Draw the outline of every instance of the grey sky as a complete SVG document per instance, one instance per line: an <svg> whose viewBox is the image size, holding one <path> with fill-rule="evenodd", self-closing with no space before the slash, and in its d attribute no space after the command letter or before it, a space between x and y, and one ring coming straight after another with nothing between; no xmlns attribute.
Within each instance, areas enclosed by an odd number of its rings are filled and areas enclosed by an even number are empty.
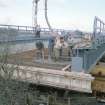
<svg viewBox="0 0 105 105"><path fill-rule="evenodd" d="M85 31L92 31L93 25L94 16L98 16L103 20L104 20L105 14L104 12L105 8L104 3L105 5L105 0L48 0L48 13L49 19L51 23L54 28L58 28L75 29L79 29ZM8 24L25 25L32 25L32 0L0 0L0 24ZM38 18L38 22L42 27L46 27L46 25L44 15L44 5L43 7L44 2L43 1L45 0L40 0L39 13Z"/></svg>

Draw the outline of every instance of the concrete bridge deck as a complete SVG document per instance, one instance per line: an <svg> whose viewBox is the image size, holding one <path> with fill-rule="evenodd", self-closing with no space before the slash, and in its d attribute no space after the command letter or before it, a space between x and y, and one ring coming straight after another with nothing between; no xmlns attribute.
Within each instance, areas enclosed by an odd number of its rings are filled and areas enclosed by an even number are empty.
<svg viewBox="0 0 105 105"><path fill-rule="evenodd" d="M91 89L91 82L93 79L93 77L92 77L88 74L73 72L64 71L58 70L48 69L44 68L40 68L29 66L20 66L9 64L8 63L8 67L12 67L11 66L15 68L11 76L12 79L15 79L21 81L32 83L39 85L51 86L52 87L60 88L64 89L77 91L82 92L90 93L92 92ZM5 76L5 74L2 70L1 72L2 76Z"/></svg>
<svg viewBox="0 0 105 105"><path fill-rule="evenodd" d="M90 93L92 92L91 87L91 82L94 78L89 74L86 74L82 72L72 72L68 71L68 69L67 65L70 64L70 61L64 63L62 62L56 62L52 64L48 63L49 64L43 63L37 63L34 61L35 55L35 51L31 51L27 52L11 55L10 56L8 59L8 64L7 66L11 68L12 67L13 72L11 76L9 76L13 79L15 79L21 81L32 83L39 85L51 86L52 87L60 88L64 89L77 91L82 92ZM1 70L1 74L6 77L6 76L3 70ZM11 70L10 68L9 70Z"/></svg>

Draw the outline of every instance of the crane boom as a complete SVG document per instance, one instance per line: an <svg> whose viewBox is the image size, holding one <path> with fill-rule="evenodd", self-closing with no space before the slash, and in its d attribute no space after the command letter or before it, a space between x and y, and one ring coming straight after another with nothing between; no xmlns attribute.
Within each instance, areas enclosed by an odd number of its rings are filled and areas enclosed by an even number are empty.
<svg viewBox="0 0 105 105"><path fill-rule="evenodd" d="M48 8L47 10L48 5L46 4L48 4L48 0L45 0L45 16L46 22L48 26L50 31L51 31L51 35L55 36L53 37L58 37L60 35L58 33L53 31L53 28L52 28L48 19L48 11L47 13Z"/></svg>
<svg viewBox="0 0 105 105"><path fill-rule="evenodd" d="M61 41L60 36L57 32L54 32L49 22L48 17L47 10L47 6L48 0L45 0L45 16L46 22L48 26L50 31L51 31L51 35L55 37L55 47L58 48L59 48L59 45L61 48L62 45L60 39ZM64 40L64 43L63 43L66 48L68 46L66 42Z"/></svg>
<svg viewBox="0 0 105 105"><path fill-rule="evenodd" d="M57 47L60 43L60 35L56 32L54 32L53 28L52 28L48 19L48 10L47 12L48 8L47 10L48 4L48 0L44 0L45 2L45 19L50 31L51 31L51 34L54 38L55 36L55 45L57 45ZM33 3L35 7L33 8L35 8L34 21L34 26L37 27L37 19L38 5L38 1L40 0L33 0Z"/></svg>

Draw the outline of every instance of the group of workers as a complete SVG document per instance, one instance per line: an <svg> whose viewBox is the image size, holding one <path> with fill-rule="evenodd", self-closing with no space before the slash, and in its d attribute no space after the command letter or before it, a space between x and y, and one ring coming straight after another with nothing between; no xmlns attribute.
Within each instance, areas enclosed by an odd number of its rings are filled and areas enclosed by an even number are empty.
<svg viewBox="0 0 105 105"><path fill-rule="evenodd" d="M69 42L68 41L67 39L65 42L65 38L61 36L57 37L53 40L51 40L49 48L50 50L51 56L54 56L57 61L63 54L63 52L66 52L68 56L71 56L72 52L72 48ZM35 29L35 36L36 38L40 38L40 34L41 30L39 24Z"/></svg>
<svg viewBox="0 0 105 105"><path fill-rule="evenodd" d="M52 48L53 48L51 52L53 52L53 56L55 57L55 60L57 60L64 55L64 56L72 56L72 46L69 44L71 43L69 43L66 41L65 41L64 37L57 37L53 43L55 44L52 44ZM66 52L66 55L65 54Z"/></svg>

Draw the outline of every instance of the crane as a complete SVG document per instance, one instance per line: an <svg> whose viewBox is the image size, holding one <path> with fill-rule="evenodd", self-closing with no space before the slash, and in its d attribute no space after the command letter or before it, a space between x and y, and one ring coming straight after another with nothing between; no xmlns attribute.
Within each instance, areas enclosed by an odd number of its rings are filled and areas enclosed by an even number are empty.
<svg viewBox="0 0 105 105"><path fill-rule="evenodd" d="M48 12L47 6L48 8L48 0L44 0L45 5L44 3L45 10L44 13L45 11L44 15L45 13L45 19L47 24L52 36L55 37L55 47L57 48L62 47L62 46L60 39L61 41L60 36L56 31L55 33L51 25L50 24L50 23L48 19L48 14L47 10ZM38 23L37 22L38 8L38 2L41 0L33 0L34 16L34 28L35 26L37 30ZM63 46L67 47L67 43L65 42L64 41Z"/></svg>

